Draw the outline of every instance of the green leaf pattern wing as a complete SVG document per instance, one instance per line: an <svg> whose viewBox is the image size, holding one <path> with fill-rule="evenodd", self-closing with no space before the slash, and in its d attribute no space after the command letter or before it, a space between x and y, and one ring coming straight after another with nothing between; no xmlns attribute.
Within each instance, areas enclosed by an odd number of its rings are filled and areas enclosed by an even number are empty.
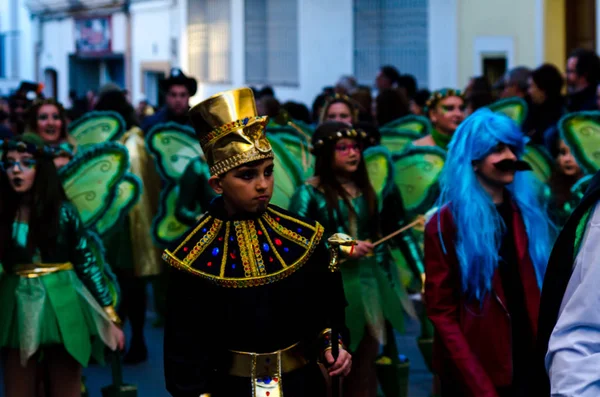
<svg viewBox="0 0 600 397"><path fill-rule="evenodd" d="M585 112L580 112L570 113L566 115L560 120L558 125L562 137L568 145L577 161L584 171L588 173L594 173L600 169L600 111L589 111Z"/></svg>
<svg viewBox="0 0 600 397"><path fill-rule="evenodd" d="M110 206L116 194L117 187L124 176L129 166L129 159L127 150L123 145L112 142L95 145L85 150L80 151L76 157L60 170L60 175L66 195L78 210L84 224L86 228L92 227L103 216Z"/></svg>
<svg viewBox="0 0 600 397"><path fill-rule="evenodd" d="M179 222L175 215L176 203L179 192L177 186L173 184L167 184L161 192L158 212L153 220L152 229L152 236L157 246L166 248L183 236L186 231L189 230L189 226Z"/></svg>
<svg viewBox="0 0 600 397"><path fill-rule="evenodd" d="M495 112L499 112L504 114L513 120L517 125L521 126L527 116L528 111L528 107L527 103L524 99L517 97L512 97L499 100L489 105L488 108Z"/></svg>
<svg viewBox="0 0 600 397"><path fill-rule="evenodd" d="M68 129L69 133L76 141L79 147L83 147L100 143L119 140L126 133L126 124L122 117L117 112L111 111L91 111L70 124Z"/></svg>
<svg viewBox="0 0 600 397"><path fill-rule="evenodd" d="M400 191L407 214L407 219L412 219L418 215L424 215L435 203L439 194L439 186L438 181L440 174L445 162L446 152L442 149L435 147L414 147L401 154L393 156L394 170L394 180Z"/></svg>
<svg viewBox="0 0 600 397"><path fill-rule="evenodd" d="M182 176L185 169L191 160L197 157L203 157L203 153L199 142L195 134L194 130L190 127L175 123L170 122L157 125L150 130L146 138L146 144L149 152L155 157L158 171L163 181L176 182Z"/></svg>
<svg viewBox="0 0 600 397"><path fill-rule="evenodd" d="M415 133L420 137L427 135L431 133L432 127L431 123L429 119L423 116L415 115L409 115L390 122L382 126L381 129L392 129L400 131L411 131Z"/></svg>
<svg viewBox="0 0 600 397"><path fill-rule="evenodd" d="M297 135L290 134L285 132L281 132L274 135L269 136L269 141L273 138L277 139L285 148L289 154L287 157L291 157L293 159L297 166L301 168L303 173L303 177L306 179L312 176L314 172L315 157L311 154L309 142Z"/></svg>
<svg viewBox="0 0 600 397"><path fill-rule="evenodd" d="M286 209L288 208L291 199L295 191L303 182L303 172L296 160L281 141L276 136L271 136L269 139L275 156L274 161L274 188L271 203Z"/></svg>
<svg viewBox="0 0 600 397"><path fill-rule="evenodd" d="M523 160L527 162L532 166L533 172L537 179L543 183L547 183L552 173L553 167L553 162L550 155L543 146L537 145L526 145Z"/></svg>
<svg viewBox="0 0 600 397"><path fill-rule="evenodd" d="M394 185L393 174L393 167L390 153L384 146L375 146L365 150L363 154L370 182L374 189L377 197L380 208L384 200L383 199Z"/></svg>
<svg viewBox="0 0 600 397"><path fill-rule="evenodd" d="M110 206L96 224L96 230L102 237L112 232L114 227L120 223L140 198L142 191L142 181L136 176L127 172L116 188L116 194Z"/></svg>
<svg viewBox="0 0 600 397"><path fill-rule="evenodd" d="M389 128L380 128L381 140L381 145L385 146L392 154L398 154L405 150L405 149L409 143L422 137L420 133L410 130L395 129Z"/></svg>

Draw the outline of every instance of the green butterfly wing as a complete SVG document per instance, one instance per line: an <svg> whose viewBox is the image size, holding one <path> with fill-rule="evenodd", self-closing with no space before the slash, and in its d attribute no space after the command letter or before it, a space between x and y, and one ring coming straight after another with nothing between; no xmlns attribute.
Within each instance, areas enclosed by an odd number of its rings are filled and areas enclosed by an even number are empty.
<svg viewBox="0 0 600 397"><path fill-rule="evenodd" d="M553 162L550 155L542 145L526 145L523 160L529 163L533 167L533 172L537 179L543 183L547 183L552 173L553 167Z"/></svg>
<svg viewBox="0 0 600 397"><path fill-rule="evenodd" d="M111 111L91 111L73 122L69 125L68 132L76 141L79 147L84 147L90 145L112 141L117 141L126 133L126 124L122 117L117 112Z"/></svg>
<svg viewBox="0 0 600 397"><path fill-rule="evenodd" d="M96 224L96 230L101 236L105 236L111 233L116 225L120 223L140 198L142 191L142 181L136 176L127 172L117 186L115 196L110 206Z"/></svg>
<svg viewBox="0 0 600 397"><path fill-rule="evenodd" d="M495 112L499 112L504 114L513 120L516 124L520 126L524 121L527 116L528 111L528 107L527 103L524 99L517 97L512 97L499 100L489 105L488 108Z"/></svg>
<svg viewBox="0 0 600 397"><path fill-rule="evenodd" d="M78 210L85 227L90 227L103 216L110 206L115 196L117 186L124 176L129 166L129 158L127 149L123 145L113 142L109 142L95 145L79 152L77 156L65 166L58 171L61 178L66 195Z"/></svg>
<svg viewBox="0 0 600 397"><path fill-rule="evenodd" d="M179 190L175 184L168 184L162 189L160 199L158 212L153 221L151 233L155 244L160 247L167 248L184 235L184 234L190 227L180 222L175 215L177 198L179 194Z"/></svg>
<svg viewBox="0 0 600 397"><path fill-rule="evenodd" d="M155 158L159 173L163 181L175 182L180 178L191 160L197 157L203 157L202 149L193 129L190 127L175 123L170 122L159 124L151 129L146 137L146 144L149 151Z"/></svg>
<svg viewBox="0 0 600 397"><path fill-rule="evenodd" d="M283 143L275 136L271 136L269 139L275 156L274 161L274 188L271 203L286 209L288 208L291 199L297 187L303 183L303 172L301 167Z"/></svg>
<svg viewBox="0 0 600 397"><path fill-rule="evenodd" d="M578 203L583 197L588 188L590 183L594 176L595 175L591 174L583 177L578 181L571 187L571 192L575 201Z"/></svg>
<svg viewBox="0 0 600 397"><path fill-rule="evenodd" d="M376 193L379 205L381 206L383 202L383 199L394 185L393 174L393 166L390 152L384 146L374 146L365 150L363 154L366 167L371 184Z"/></svg>
<svg viewBox="0 0 600 397"><path fill-rule="evenodd" d="M270 135L269 140L274 137L283 144L285 148L298 165L302 170L304 178L308 178L314 174L315 157L310 153L311 147L308 141L297 135L284 132L280 132L275 135Z"/></svg>
<svg viewBox="0 0 600 397"><path fill-rule="evenodd" d="M439 194L439 186L438 181L440 174L445 162L446 153L442 148L430 147L415 147L403 153L393 156L394 170L394 180L400 191L407 214L407 219L412 219L418 215L424 215L435 203Z"/></svg>
<svg viewBox="0 0 600 397"><path fill-rule="evenodd" d="M586 112L580 112L570 113L566 115L560 120L558 124L562 137L568 145L580 166L588 173L594 173L600 169L600 111L588 111Z"/></svg>
<svg viewBox="0 0 600 397"><path fill-rule="evenodd" d="M121 302L121 290L116 276L105 258L105 249L99 236L95 232L87 231L86 236L91 251L95 259L97 264L102 272L104 280L109 290L112 300L112 304L117 310Z"/></svg>
<svg viewBox="0 0 600 397"><path fill-rule="evenodd" d="M394 154L398 154L402 152L406 147L409 143L422 137L421 133L411 130L407 130L388 128L380 128L381 140L381 145L385 146L390 152Z"/></svg>
<svg viewBox="0 0 600 397"><path fill-rule="evenodd" d="M415 115L408 115L403 117L396 120L390 122L382 126L381 125L381 129L391 129L401 131L411 131L415 133L420 137L427 135L431 133L432 127L431 123L429 119L423 116Z"/></svg>

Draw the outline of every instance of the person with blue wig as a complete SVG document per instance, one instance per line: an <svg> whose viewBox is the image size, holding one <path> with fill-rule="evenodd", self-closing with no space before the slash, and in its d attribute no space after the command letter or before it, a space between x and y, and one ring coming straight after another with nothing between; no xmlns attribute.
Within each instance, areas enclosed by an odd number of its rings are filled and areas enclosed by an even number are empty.
<svg viewBox="0 0 600 397"><path fill-rule="evenodd" d="M433 367L441 382L442 396L510 397L535 395L529 387L530 372L534 354L541 286L550 249L553 228L539 199L539 189L531 172L530 165L521 160L527 139L511 119L486 109L475 112L460 125L450 142L447 160L441 176L441 194L438 201L439 209L430 219L425 228L425 302L427 313L435 329Z"/></svg>

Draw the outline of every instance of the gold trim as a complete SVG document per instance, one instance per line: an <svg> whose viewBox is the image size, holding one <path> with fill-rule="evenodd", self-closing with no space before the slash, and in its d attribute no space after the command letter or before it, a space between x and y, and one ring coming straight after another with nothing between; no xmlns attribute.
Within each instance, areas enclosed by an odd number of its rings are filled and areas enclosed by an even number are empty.
<svg viewBox="0 0 600 397"><path fill-rule="evenodd" d="M220 230L223 222L219 219L215 219L209 230L205 233L203 237L196 243L194 247L185 258L183 261L185 263L193 263L204 250L208 246L213 242L216 236Z"/></svg>
<svg viewBox="0 0 600 397"><path fill-rule="evenodd" d="M74 268L71 262L64 263L28 264L17 265L13 271L13 273L21 277L30 278L36 278L44 276L50 274L63 271L71 270L75 269Z"/></svg>
<svg viewBox="0 0 600 397"><path fill-rule="evenodd" d="M318 223L316 225L317 229L311 240L307 250L295 263L277 272L265 276L240 278L223 278L206 273L191 267L174 256L169 250L164 250L162 258L170 265L178 269L186 271L192 274L203 278L219 286L229 288L243 288L252 287L270 284L285 278L292 274L304 265L314 251L321 240L325 229Z"/></svg>
<svg viewBox="0 0 600 397"><path fill-rule="evenodd" d="M103 307L104 312L108 315L109 319L115 324L119 326L123 325L122 324L122 321L116 312L113 306L111 305Z"/></svg>
<svg viewBox="0 0 600 397"><path fill-rule="evenodd" d="M305 247L309 244L309 240L295 232L288 229L272 218L269 214L265 213L263 217L265 220L273 229L276 232L282 237L301 246Z"/></svg>
<svg viewBox="0 0 600 397"><path fill-rule="evenodd" d="M242 263L244 270L246 278L250 278L256 276L255 266L248 252L247 246L246 242L248 238L244 227L244 223L240 221L234 221L234 224L236 233L236 237L240 251L240 259Z"/></svg>
<svg viewBox="0 0 600 397"><path fill-rule="evenodd" d="M217 175L221 175L227 172L244 164L264 159L274 159L274 154L272 150L265 153L259 151L257 148L253 147L253 148L249 150L225 159L220 161L209 167L209 171L212 176Z"/></svg>
<svg viewBox="0 0 600 397"><path fill-rule="evenodd" d="M272 241L264 225L260 219L258 219L258 223L268 242L268 243L273 250L274 254L279 261L283 268L287 268L287 265L280 255L276 248L276 246Z"/></svg>
<svg viewBox="0 0 600 397"><path fill-rule="evenodd" d="M254 253L254 259L256 266L256 270L259 276L263 276L267 274L264 259L261 252L256 229L254 221L248 221L247 223L250 240Z"/></svg>
<svg viewBox="0 0 600 397"><path fill-rule="evenodd" d="M212 216L208 215L207 215L205 220L198 224L191 233L188 234L188 235L183 241L173 252L173 254L175 254L186 245L189 240L207 223L212 219Z"/></svg>
<svg viewBox="0 0 600 397"><path fill-rule="evenodd" d="M224 277L225 270L227 262L227 256L229 255L228 250L228 245L230 233L230 223L228 222L227 221L226 226L224 239L223 254L220 272L220 277Z"/></svg>
<svg viewBox="0 0 600 397"><path fill-rule="evenodd" d="M312 231L316 231L319 225L318 223L314 225L313 225L306 223L299 219L286 215L275 210L271 207L268 207L268 211L271 212L277 216L278 216L289 221L297 223L306 228Z"/></svg>

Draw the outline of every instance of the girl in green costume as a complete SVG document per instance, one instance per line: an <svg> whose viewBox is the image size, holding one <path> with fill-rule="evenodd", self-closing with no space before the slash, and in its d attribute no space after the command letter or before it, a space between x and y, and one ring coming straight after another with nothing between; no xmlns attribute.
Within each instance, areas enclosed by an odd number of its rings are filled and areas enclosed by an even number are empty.
<svg viewBox="0 0 600 397"><path fill-rule="evenodd" d="M67 200L49 151L40 138L32 134L26 134L18 140L5 142L2 147L2 171L0 178L0 346L4 360L6 397L34 397L39 363L43 359L49 375L49 396L79 396L81 392L81 367L87 365L92 355L102 362L105 345L114 350L124 344L123 332L115 325L120 322L111 304L112 298L84 234L83 227L77 211Z"/></svg>
<svg viewBox="0 0 600 397"><path fill-rule="evenodd" d="M405 311L415 314L400 282L398 274L385 245L374 246L372 242L382 237L380 231L390 224L394 230L400 227L404 217L402 202L396 189L384 197L382 203L378 203L378 199L369 179L362 153L362 142L367 135L341 122L326 122L317 128L312 141L316 158L315 176L297 190L291 201L290 211L304 217L316 220L324 226L327 235L339 232L349 234L357 240L351 259L341 264L341 269L348 306L346 310L346 322L350 332L350 349L353 353L354 366L345 386L345 396L375 396L377 391L376 360L381 347L386 341L393 343L393 336L386 332L386 320L397 330L403 331L403 318Z"/></svg>

